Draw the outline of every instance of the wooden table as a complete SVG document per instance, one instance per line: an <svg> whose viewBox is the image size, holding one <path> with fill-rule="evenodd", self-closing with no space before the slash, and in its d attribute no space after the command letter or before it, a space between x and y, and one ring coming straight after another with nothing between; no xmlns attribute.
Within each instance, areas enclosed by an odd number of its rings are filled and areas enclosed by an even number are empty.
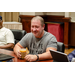
<svg viewBox="0 0 75 75"><path fill-rule="evenodd" d="M24 60L20 59L18 59L16 55L15 55L13 51L6 50L4 49L0 49L0 53L6 54L9 55L16 57L14 59L13 57L13 62L26 62L24 58ZM53 62L53 60L45 60L43 61L38 61L41 62Z"/></svg>

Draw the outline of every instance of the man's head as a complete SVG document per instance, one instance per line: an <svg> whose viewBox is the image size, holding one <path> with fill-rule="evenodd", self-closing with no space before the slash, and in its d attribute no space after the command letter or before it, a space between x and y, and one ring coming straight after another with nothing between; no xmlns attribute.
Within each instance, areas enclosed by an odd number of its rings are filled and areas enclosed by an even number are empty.
<svg viewBox="0 0 75 75"><path fill-rule="evenodd" d="M0 16L0 30L3 26L2 25L3 21L2 20L2 16Z"/></svg>
<svg viewBox="0 0 75 75"><path fill-rule="evenodd" d="M43 36L44 32L44 26L45 28L44 19L42 17L38 16L34 17L33 17L31 21L31 31L34 35L36 38L41 38Z"/></svg>

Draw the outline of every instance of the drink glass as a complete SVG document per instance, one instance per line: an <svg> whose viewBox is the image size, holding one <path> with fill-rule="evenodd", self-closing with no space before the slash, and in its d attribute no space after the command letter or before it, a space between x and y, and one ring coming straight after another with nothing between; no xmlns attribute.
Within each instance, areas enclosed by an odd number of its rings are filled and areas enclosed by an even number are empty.
<svg viewBox="0 0 75 75"><path fill-rule="evenodd" d="M27 49L23 48L21 50L20 48L21 55L21 59L25 59L24 58L28 53L27 54Z"/></svg>

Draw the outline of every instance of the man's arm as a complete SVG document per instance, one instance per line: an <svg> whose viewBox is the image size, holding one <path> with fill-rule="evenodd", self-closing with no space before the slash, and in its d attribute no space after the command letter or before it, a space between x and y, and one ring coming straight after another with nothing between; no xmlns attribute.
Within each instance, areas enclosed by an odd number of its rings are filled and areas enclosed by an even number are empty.
<svg viewBox="0 0 75 75"><path fill-rule="evenodd" d="M45 53L39 54L38 53L39 59L40 60L51 59L52 59L52 58L51 54L49 50L51 49L52 50L58 50L56 48L50 47L48 48L47 48Z"/></svg>
<svg viewBox="0 0 75 75"><path fill-rule="evenodd" d="M21 43L17 43L14 48L14 53L18 56L16 57L21 58L20 49L23 48L20 44Z"/></svg>
<svg viewBox="0 0 75 75"><path fill-rule="evenodd" d="M8 43L7 45L1 46L0 45L0 49L13 49L14 48L14 44L12 43Z"/></svg>
<svg viewBox="0 0 75 75"><path fill-rule="evenodd" d="M45 53L39 54L38 53L39 59L39 60L52 59L52 58L51 54L49 50L51 49L52 50L58 50L56 48L50 47L48 48L47 48ZM38 56L29 54L25 56L25 60L32 62L32 61L36 61L37 59L37 57Z"/></svg>

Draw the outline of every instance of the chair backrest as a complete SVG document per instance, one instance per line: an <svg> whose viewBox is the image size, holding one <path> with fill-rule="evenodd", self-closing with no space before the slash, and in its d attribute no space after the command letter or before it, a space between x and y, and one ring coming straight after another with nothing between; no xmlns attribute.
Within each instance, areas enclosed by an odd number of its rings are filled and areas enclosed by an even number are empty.
<svg viewBox="0 0 75 75"><path fill-rule="evenodd" d="M21 40L23 36L27 33L25 30L23 30L11 29L12 33L13 32L15 40L14 39L15 43L15 44Z"/></svg>
<svg viewBox="0 0 75 75"><path fill-rule="evenodd" d="M65 47L64 43L60 42L57 42L57 51L63 52L64 54Z"/></svg>

